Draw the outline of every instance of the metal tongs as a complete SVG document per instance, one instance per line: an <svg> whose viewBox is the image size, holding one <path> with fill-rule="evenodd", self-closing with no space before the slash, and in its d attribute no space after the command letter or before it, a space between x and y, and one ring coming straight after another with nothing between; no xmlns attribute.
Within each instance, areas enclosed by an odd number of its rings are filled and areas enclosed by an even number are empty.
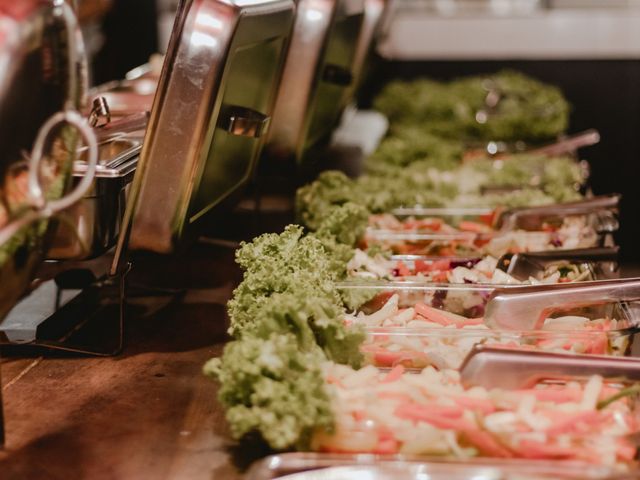
<svg viewBox="0 0 640 480"><path fill-rule="evenodd" d="M573 153L580 148L598 144L601 138L599 132L594 129L590 129L583 132L573 135L567 137L547 145L537 148L527 150L527 153L551 156L557 156L568 153Z"/></svg>
<svg viewBox="0 0 640 480"><path fill-rule="evenodd" d="M598 144L601 138L599 132L593 128L588 130L562 138L561 139L540 147L531 148L521 147L519 143L515 143L515 152L513 146L501 141L491 141L486 145L485 150L489 155L494 156L502 160L509 160L510 155L514 153L548 156L560 156L568 154L574 155L578 149Z"/></svg>
<svg viewBox="0 0 640 480"><path fill-rule="evenodd" d="M544 380L584 379L597 374L610 381L629 382L640 381L640 358L554 353L547 352L514 350L476 345L467 356L460 368L461 381L463 385L468 387L478 385L487 388L498 388L511 389L528 388Z"/></svg>
<svg viewBox="0 0 640 480"><path fill-rule="evenodd" d="M560 218L573 215L585 215L603 212L616 213L618 209L621 198L621 194L611 194L607 195L597 196L578 201L532 207L519 208L506 210L496 216L493 227L501 231L507 231L522 228L529 230L540 230L544 221L550 217ZM617 228L617 222L613 225L609 222L604 230L608 231Z"/></svg>
<svg viewBox="0 0 640 480"><path fill-rule="evenodd" d="M556 311L589 306L620 302L631 302L640 300L640 278L591 281L577 283L572 283L501 288L494 290L489 298L485 312L485 324L492 328L500 329L528 331L539 329L550 314Z"/></svg>
<svg viewBox="0 0 640 480"><path fill-rule="evenodd" d="M499 233L503 233L517 229L523 229L533 231L538 231L542 229L544 222L551 218L560 219L568 216L598 214L598 223L595 229L600 233L616 231L619 225L616 216L621 198L620 194L596 196L577 201L532 207L515 208L496 212L491 226ZM495 211L491 209L482 207L478 208L457 207L451 208L405 207L392 209L392 214L398 216L433 216L438 217L491 215ZM452 234L438 234L443 237L477 235L470 232L461 232ZM399 233L389 232L395 236ZM411 233L413 239L415 234Z"/></svg>
<svg viewBox="0 0 640 480"><path fill-rule="evenodd" d="M616 261L618 257L619 247L613 246L611 247L601 247L577 249L555 250L521 253L508 253L504 255L498 260L497 269L501 270L517 280L525 281L531 277L535 278L549 266L563 261L572 262L599 262Z"/></svg>
<svg viewBox="0 0 640 480"><path fill-rule="evenodd" d="M75 111L62 111L51 116L43 125L38 132L28 163L28 184L27 201L29 208L25 214L9 223L4 227L0 229L0 245L5 243L21 230L36 221L50 218L68 208L81 199L91 187L97 167L98 157L97 140L93 130L79 113ZM45 145L47 140L56 127L67 124L76 128L80 133L88 147L87 163L86 172L73 190L63 197L56 200L47 199L40 177L41 164L48 157L44 152Z"/></svg>

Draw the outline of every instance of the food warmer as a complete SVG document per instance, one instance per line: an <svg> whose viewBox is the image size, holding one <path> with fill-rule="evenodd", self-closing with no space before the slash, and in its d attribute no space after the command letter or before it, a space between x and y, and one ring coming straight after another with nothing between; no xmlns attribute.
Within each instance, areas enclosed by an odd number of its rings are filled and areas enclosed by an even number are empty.
<svg viewBox="0 0 640 480"><path fill-rule="evenodd" d="M142 250L164 254L176 252L193 238L207 215L231 207L251 177L268 130L285 51L294 16L294 5L290 0L242 1L231 3L213 0L181 2L139 155L141 137L136 117L131 128L126 123L135 112L126 112L95 130L102 139L100 162L91 192L69 214L67 222L59 231L47 265L47 277L55 279L56 285L43 286L40 296L56 296L44 310L36 294L31 303L24 301L10 319L9 342L100 355L116 354L122 349L127 275L130 269L129 251ZM76 165L76 181L85 178L82 165Z"/></svg>

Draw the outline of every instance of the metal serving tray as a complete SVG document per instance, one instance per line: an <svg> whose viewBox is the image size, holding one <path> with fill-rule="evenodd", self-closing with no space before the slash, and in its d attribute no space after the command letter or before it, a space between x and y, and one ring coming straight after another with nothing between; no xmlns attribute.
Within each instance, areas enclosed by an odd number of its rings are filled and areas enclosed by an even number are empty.
<svg viewBox="0 0 640 480"><path fill-rule="evenodd" d="M133 181L124 221L129 228L129 248L170 253L205 214L224 205L250 178L263 144L262 136L267 131L285 51L294 16L294 6L292 0L239 0L232 2L209 0L186 0L180 5L155 97L137 172ZM120 235L119 247L126 243L126 235Z"/></svg>
<svg viewBox="0 0 640 480"><path fill-rule="evenodd" d="M605 247L570 250L559 250L513 254L507 254L497 259L496 270L500 270L519 282L527 283L532 278L539 282L546 283L544 275L552 268L559 269L563 268L578 269L580 276L576 281L613 279L619 277L617 258L619 249L615 247ZM457 267L463 267L472 269L486 257L435 257L415 255L394 255L387 259L371 259L375 266L375 271L365 265L358 265L352 269L347 265L348 278L421 281L443 283L456 283L450 281L448 273ZM497 278L492 275L491 282L494 284L515 283L509 277Z"/></svg>
<svg viewBox="0 0 640 480"><path fill-rule="evenodd" d="M385 480L389 479L414 480L440 479L445 480L505 480L525 478L529 480L556 479L598 479L613 478L616 470L606 467L576 462L556 461L541 461L478 458L452 461L439 457L413 458L407 455L402 458L366 454L285 453L267 457L253 464L245 476L246 480L303 480L335 480L350 479Z"/></svg>
<svg viewBox="0 0 640 480"><path fill-rule="evenodd" d="M297 5L296 20L273 115L273 123L268 139L267 151L270 157L287 160L293 158L302 163L306 150L327 138L339 120L341 113L348 102L354 80L354 62L364 15L364 0L300 0Z"/></svg>
<svg viewBox="0 0 640 480"><path fill-rule="evenodd" d="M24 152L31 151L40 129L56 112L77 109L81 106L86 87L84 50L77 22L70 6L63 2L47 2L36 0L0 0L0 53L5 65L0 74L0 174L1 192L17 191L17 196L2 198L3 209L8 214L0 227L0 282L3 286L0 295L0 319L13 306L28 286L45 250L49 223L46 219L33 224L33 211L23 212L33 206L33 202L57 202L70 188L69 178L75 154L76 131L68 125L62 126L70 117L49 124L38 153L34 150L33 155L43 155L35 166L43 171L44 185L25 185L28 171L24 161ZM29 181L38 183L36 177L31 176Z"/></svg>
<svg viewBox="0 0 640 480"><path fill-rule="evenodd" d="M82 260L95 257L105 252L114 246L120 231L122 218L126 207L126 193L135 173L142 144L139 140L120 138L101 144L98 150L99 159L94 180L89 190L81 200L62 214L51 245L46 257L55 260ZM76 185L86 172L86 162L82 161L74 165L74 182Z"/></svg>
<svg viewBox="0 0 640 480"><path fill-rule="evenodd" d="M396 209L390 213L399 218L413 217L418 218L424 217L438 219L451 226L460 227L463 221L472 220L486 231L462 231L442 232L419 228L410 229L396 228L389 229L374 227L367 228L364 240L367 245L382 245L397 254L409 253L419 255L445 255L437 252L441 250L450 251L447 255L460 255L467 256L480 253L485 250L489 253L499 256L508 252L514 242L518 244L518 250L530 251L530 246L524 247L521 243L535 246L537 251L543 250L543 244L547 243L550 250L568 248L585 248L610 245L613 241L610 235L618 229L617 210L621 195L613 194L560 204L512 209L503 211L478 208L423 208L419 207ZM560 223L570 217L578 218L585 217L589 233L584 239L580 230L580 236L565 239L570 242L563 244L560 240L546 231L546 224ZM558 241L557 245L550 243Z"/></svg>
<svg viewBox="0 0 640 480"><path fill-rule="evenodd" d="M590 323L574 322L572 318L564 318L547 327L524 325L522 329L487 328L494 325L494 305L490 302L498 296L503 302L521 292L523 299L527 291L552 291L553 286L535 287L501 286L497 288L486 285L422 285L413 283L363 286L356 293L365 303L356 308L357 316L345 318L348 323L363 325L368 336L361 348L367 363L380 367L392 367L400 363L408 368L419 369L432 365L439 369L448 368L458 369L473 346L483 344L491 346L532 351L545 351L569 354L581 354L622 356L630 354L633 341L639 330L637 316L625 301L612 301L601 306L597 298L582 305L580 309L572 308L571 297L563 296L556 300L556 309L547 313L544 318L555 318L573 314L590 319ZM572 283L574 289L590 289L590 285L598 282Z"/></svg>

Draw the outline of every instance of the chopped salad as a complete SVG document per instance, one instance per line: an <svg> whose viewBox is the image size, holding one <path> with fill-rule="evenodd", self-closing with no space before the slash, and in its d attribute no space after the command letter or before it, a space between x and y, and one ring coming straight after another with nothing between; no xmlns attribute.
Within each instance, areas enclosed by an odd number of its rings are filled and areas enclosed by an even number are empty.
<svg viewBox="0 0 640 480"><path fill-rule="evenodd" d="M497 268L498 259L490 255L473 258L452 258L404 257L389 259L381 255L372 257L362 250L357 249L347 265L348 276L352 278L391 280L398 280L421 281L433 283L488 284L545 284L575 282L593 279L593 274L589 269L588 265L566 261L559 261L547 266L535 276L531 276L525 281L518 280L507 273Z"/></svg>
<svg viewBox="0 0 640 480"><path fill-rule="evenodd" d="M330 433L319 428L313 437L312 448L317 451L340 453L354 453L440 455L463 459L477 456L550 460L574 460L611 466L622 465L633 460L637 449L627 435L637 431L639 425L633 399L624 395L634 392L634 388L624 391L604 383L601 377L593 376L584 384L573 382L562 384L539 384L531 388L516 390L487 389L480 387L465 388L461 384L458 372L451 370L438 371L429 367L416 374L407 372L401 364L386 373L370 365L357 371L343 365L328 363L323 367L336 421L335 431Z"/></svg>
<svg viewBox="0 0 640 480"><path fill-rule="evenodd" d="M556 223L545 223L541 231L529 231L520 229L511 231L496 231L491 228L490 223L462 220L454 227L440 218L424 218L418 219L411 217L401 221L389 213L371 217L369 226L359 247L381 246L396 254L402 254L436 256L466 256L487 254L499 257L506 253L513 253L565 249L587 248L597 245L599 237L586 216L577 216L567 217Z"/></svg>
<svg viewBox="0 0 640 480"><path fill-rule="evenodd" d="M366 314L363 310L345 315L345 324L350 325L363 325L367 332L367 339L361 347L367 363L381 367L393 367L399 365L416 369L433 366L439 369L458 368L474 346L480 344L514 349L538 350L561 353L625 355L632 333L628 321L605 317L597 318L575 315L547 318L539 331L506 331L491 329L484 322L483 316L464 316L451 313L443 303L434 302L435 296L430 301L445 309L436 308L422 301L418 301L408 308L399 308L399 295L395 292L379 310ZM368 303L381 302L379 297Z"/></svg>

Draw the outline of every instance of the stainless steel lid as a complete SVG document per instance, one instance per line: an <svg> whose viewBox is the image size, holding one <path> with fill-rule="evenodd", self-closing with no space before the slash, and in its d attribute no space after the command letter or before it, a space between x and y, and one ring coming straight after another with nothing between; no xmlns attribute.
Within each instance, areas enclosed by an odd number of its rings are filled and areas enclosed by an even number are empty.
<svg viewBox="0 0 640 480"><path fill-rule="evenodd" d="M364 15L364 0L299 0L295 25L279 90L267 147L269 156L281 159L295 158L298 162L302 161L306 151L323 140L328 139L353 91L354 73L353 68Z"/></svg>
<svg viewBox="0 0 640 480"><path fill-rule="evenodd" d="M385 13L389 0L364 0L364 17L361 31L357 45L353 65L354 80L352 88L356 89L362 81L367 59L370 53L374 41Z"/></svg>
<svg viewBox="0 0 640 480"><path fill-rule="evenodd" d="M294 5L291 0L191 0L181 3L154 101L143 148L127 207L125 224L130 226L129 247L164 253L172 252L185 234L208 212L218 207L249 180L263 144L262 137L268 126L286 47L294 16ZM119 241L120 250L126 241L124 234Z"/></svg>

